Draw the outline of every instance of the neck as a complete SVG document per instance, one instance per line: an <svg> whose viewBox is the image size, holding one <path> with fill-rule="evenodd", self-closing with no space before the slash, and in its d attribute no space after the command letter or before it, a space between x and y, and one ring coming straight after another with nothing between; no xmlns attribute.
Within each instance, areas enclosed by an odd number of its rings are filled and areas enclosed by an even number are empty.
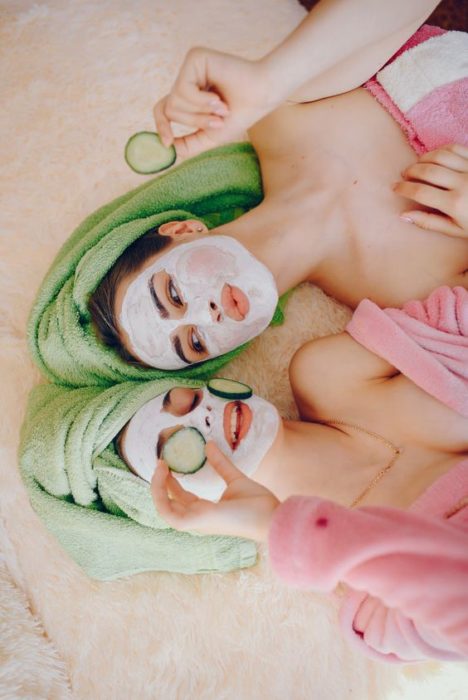
<svg viewBox="0 0 468 700"><path fill-rule="evenodd" d="M280 295L304 281L310 281L318 278L320 269L328 254L326 239L322 227L318 224L312 226L300 216L300 211L295 212L294 204L281 201L279 197L266 199L258 206L236 220L212 230L210 234L229 235L237 240L271 271L274 277Z"/></svg>
<svg viewBox="0 0 468 700"><path fill-rule="evenodd" d="M358 497L383 466L387 464L392 456L390 449L379 441L366 435L356 436L349 431L330 425L296 421L282 421L278 433L270 450L262 461L253 478L269 488L281 501L295 494L327 498L348 506Z"/></svg>

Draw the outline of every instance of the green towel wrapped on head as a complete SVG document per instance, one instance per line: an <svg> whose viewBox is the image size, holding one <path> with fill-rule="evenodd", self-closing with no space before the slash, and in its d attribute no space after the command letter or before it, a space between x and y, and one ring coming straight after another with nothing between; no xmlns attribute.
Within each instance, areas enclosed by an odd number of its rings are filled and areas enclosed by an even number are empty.
<svg viewBox="0 0 468 700"><path fill-rule="evenodd" d="M183 573L198 573L216 571L228 571L253 565L256 560L256 545L252 542L237 538L184 533L171 529L155 510L149 484L132 473L118 455L113 441L134 413L146 402L176 386L200 387L203 382L178 378L139 382L125 382L108 388L90 387L72 389L50 384L39 385L32 391L22 431L20 454L20 468L32 505L45 524L68 552L90 576L99 579L111 579L145 571L169 571Z"/></svg>
<svg viewBox="0 0 468 700"><path fill-rule="evenodd" d="M245 143L225 146L208 152L188 161L104 206L86 219L74 232L59 252L39 291L30 316L28 335L32 356L46 376L53 381L68 386L105 386L125 380L149 380L167 376L168 372L127 363L114 349L105 346L97 337L88 308L89 298L122 253L137 239L149 230L171 220L199 218L210 228L229 222L260 203L262 196L261 181L257 158L251 146ZM237 349L194 366L170 372L171 375L207 379L243 348ZM273 322L281 322L281 312L278 307Z"/></svg>

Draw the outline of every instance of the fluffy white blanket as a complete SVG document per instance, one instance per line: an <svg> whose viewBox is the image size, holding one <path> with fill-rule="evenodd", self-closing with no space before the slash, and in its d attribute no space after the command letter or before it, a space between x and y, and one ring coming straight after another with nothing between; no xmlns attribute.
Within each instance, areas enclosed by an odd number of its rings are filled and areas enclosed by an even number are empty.
<svg viewBox="0 0 468 700"><path fill-rule="evenodd" d="M69 698L68 677L75 697L85 699L241 700L307 699L326 700L416 697L462 698L463 668L428 665L405 671L365 660L348 649L339 634L333 602L321 596L286 589L273 578L265 556L255 569L232 574L187 577L169 574L140 575L117 583L90 582L50 536L30 508L15 465L18 435L28 391L40 379L30 363L25 344L25 323L34 294L57 249L83 217L103 203L140 183L141 179L126 167L121 151L129 134L152 126L151 106L167 90L189 45L202 44L252 57L261 55L294 27L304 14L296 0L197 0L47 0L6 0L0 32L2 104L0 115L1 153L4 166L1 175L0 281L1 387L2 398L0 496L2 523L0 542L6 567L0 569L0 698ZM275 402L285 416L295 415L285 369L293 352L307 338L341 330L350 313L313 287L303 287L292 297L284 328L267 331L229 370L231 375L250 382L258 393Z"/></svg>

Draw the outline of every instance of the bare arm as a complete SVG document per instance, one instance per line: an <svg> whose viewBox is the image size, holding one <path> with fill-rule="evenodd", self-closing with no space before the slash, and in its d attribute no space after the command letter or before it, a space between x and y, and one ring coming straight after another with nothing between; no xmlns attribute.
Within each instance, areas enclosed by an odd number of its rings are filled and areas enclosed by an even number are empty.
<svg viewBox="0 0 468 700"><path fill-rule="evenodd" d="M421 25L439 3L432 0L377 2L373 0L321 0L299 26L276 48L261 60L266 66L268 71L289 93L288 99L295 101L310 101L341 93L356 88L375 73Z"/></svg>
<svg viewBox="0 0 468 700"><path fill-rule="evenodd" d="M218 145L240 138L247 129L286 100L307 101L319 99L351 90L373 75L427 18L437 4L436 0L394 0L390 3L385 0L322 0L281 44L261 59L252 61L202 47L191 49L185 59L170 93L157 102L154 108L156 127L166 145L174 142L179 158L186 158ZM174 139L170 122L177 122L193 128L194 132L188 136Z"/></svg>
<svg viewBox="0 0 468 700"><path fill-rule="evenodd" d="M310 341L301 347L294 355L289 368L290 381L296 403L303 418L312 419L318 415L328 414L332 407L334 412L338 412L350 404L354 397L374 383L380 383L393 377L399 372L390 364L355 341L346 331L336 335L328 336Z"/></svg>

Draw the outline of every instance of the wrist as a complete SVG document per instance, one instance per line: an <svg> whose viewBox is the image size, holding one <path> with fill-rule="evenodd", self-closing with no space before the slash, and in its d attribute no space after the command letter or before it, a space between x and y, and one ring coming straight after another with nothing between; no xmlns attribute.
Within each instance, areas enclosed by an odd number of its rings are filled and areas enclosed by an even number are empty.
<svg viewBox="0 0 468 700"><path fill-rule="evenodd" d="M277 107L302 85L304 81L299 71L290 70L289 61L285 60L283 55L278 55L278 49L276 49L264 56L256 62L259 75L259 80L265 89L265 96L269 112Z"/></svg>
<svg viewBox="0 0 468 700"><path fill-rule="evenodd" d="M272 522L278 508L282 504L275 498L271 500L268 508L263 512L257 524L255 540L258 542L267 543L269 538L269 534Z"/></svg>

